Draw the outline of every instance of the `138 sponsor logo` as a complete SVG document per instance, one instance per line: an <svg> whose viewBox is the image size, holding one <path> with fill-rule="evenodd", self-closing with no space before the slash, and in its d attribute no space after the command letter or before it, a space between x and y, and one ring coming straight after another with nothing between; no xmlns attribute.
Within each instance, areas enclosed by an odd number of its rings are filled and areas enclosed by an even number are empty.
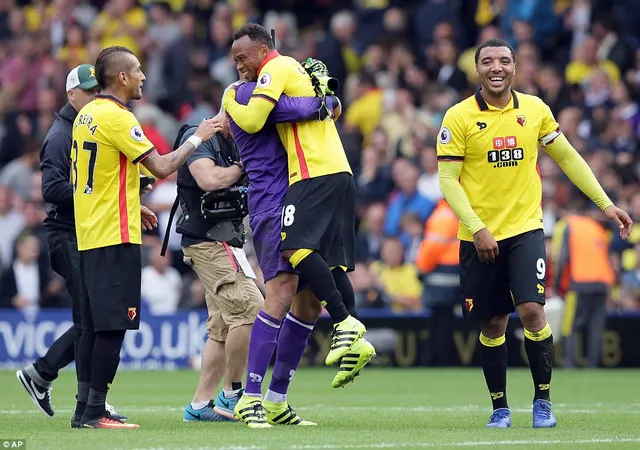
<svg viewBox="0 0 640 450"><path fill-rule="evenodd" d="M495 168L510 167L518 167L518 162L524 160L524 149L517 144L517 137L513 136L508 136L504 137L493 137L493 150L488 151L487 158L488 162Z"/></svg>

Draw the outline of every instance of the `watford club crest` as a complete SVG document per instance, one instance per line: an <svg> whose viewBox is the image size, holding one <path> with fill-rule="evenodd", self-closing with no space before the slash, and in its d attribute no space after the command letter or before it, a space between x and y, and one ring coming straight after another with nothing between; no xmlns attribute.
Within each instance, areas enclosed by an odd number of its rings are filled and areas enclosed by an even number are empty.
<svg viewBox="0 0 640 450"><path fill-rule="evenodd" d="M474 306L473 299L471 298L466 298L465 301L465 306L468 312L471 312Z"/></svg>
<svg viewBox="0 0 640 450"><path fill-rule="evenodd" d="M133 307L129 307L128 310L127 314L130 320L133 321L137 315L137 308Z"/></svg>
<svg viewBox="0 0 640 450"><path fill-rule="evenodd" d="M522 127L524 127L527 121L526 118L526 116L522 115L518 115L517 118L517 123Z"/></svg>

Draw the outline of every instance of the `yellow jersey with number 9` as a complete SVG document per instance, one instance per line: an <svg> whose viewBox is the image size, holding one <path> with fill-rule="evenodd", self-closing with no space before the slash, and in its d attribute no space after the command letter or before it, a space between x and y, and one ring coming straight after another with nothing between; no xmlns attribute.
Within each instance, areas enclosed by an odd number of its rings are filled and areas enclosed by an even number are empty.
<svg viewBox="0 0 640 450"><path fill-rule="evenodd" d="M138 244L142 243L140 204L140 162L156 149L145 136L139 123L131 111L115 97L100 95L81 109L73 124L73 130L71 154L72 167L71 182L73 182L75 223L79 251L129 243Z"/></svg>
<svg viewBox="0 0 640 450"><path fill-rule="evenodd" d="M504 109L499 109L487 104L478 90L476 94L451 107L445 115L438 138L437 149L437 161L459 161L463 164L459 181L465 192L474 211L497 241L543 227L541 203L542 199L542 184L537 165L539 143L547 145L560 135L559 126L547 105L537 97L512 91L512 99ZM460 222L458 236L460 240L473 241L473 237L465 226Z"/></svg>
<svg viewBox="0 0 640 450"><path fill-rule="evenodd" d="M300 180L344 172L352 173L340 138L334 122L330 119L320 121L315 120L297 123L284 123L276 125L279 136L288 156L289 180L290 185ZM282 93L291 97L314 97L315 93L310 77L300 63L293 58L281 55L274 49L266 58L259 69L257 84L252 96L276 104Z"/></svg>

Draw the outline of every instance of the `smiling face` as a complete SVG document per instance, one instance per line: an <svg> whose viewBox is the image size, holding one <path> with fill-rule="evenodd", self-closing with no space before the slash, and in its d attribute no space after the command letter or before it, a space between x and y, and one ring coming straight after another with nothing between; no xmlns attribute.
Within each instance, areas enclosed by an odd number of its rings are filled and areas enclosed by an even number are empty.
<svg viewBox="0 0 640 450"><path fill-rule="evenodd" d="M269 48L265 45L251 39L247 34L233 42L232 47L232 53L240 79L246 81L257 81L257 74L260 67L269 52Z"/></svg>
<svg viewBox="0 0 640 450"><path fill-rule="evenodd" d="M501 97L510 90L515 72L515 62L511 50L507 47L485 47L480 50L479 56L476 65L477 74L483 89L492 96Z"/></svg>

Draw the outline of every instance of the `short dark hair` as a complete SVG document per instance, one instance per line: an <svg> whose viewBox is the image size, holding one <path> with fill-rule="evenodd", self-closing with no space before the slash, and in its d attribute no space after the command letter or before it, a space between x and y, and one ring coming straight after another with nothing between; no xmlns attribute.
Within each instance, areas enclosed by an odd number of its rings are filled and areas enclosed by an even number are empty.
<svg viewBox="0 0 640 450"><path fill-rule="evenodd" d="M254 41L267 46L269 50L273 50L275 47L272 39L270 34L266 28L259 24L255 23L248 23L243 26L234 32L233 36L233 40L235 41L247 35L251 41Z"/></svg>
<svg viewBox="0 0 640 450"><path fill-rule="evenodd" d="M505 47L509 49L514 63L516 59L515 52L514 48L507 42L501 39L490 39L479 46L476 51L475 56L475 64L477 65L479 60L479 56L482 49L490 47Z"/></svg>
<svg viewBox="0 0 640 450"><path fill-rule="evenodd" d="M110 86L116 81L118 73L123 71L128 72L131 68L130 60L124 56L128 54L133 55L135 54L128 48L123 46L112 46L102 50L98 56L95 63L96 79L101 89L104 89Z"/></svg>

